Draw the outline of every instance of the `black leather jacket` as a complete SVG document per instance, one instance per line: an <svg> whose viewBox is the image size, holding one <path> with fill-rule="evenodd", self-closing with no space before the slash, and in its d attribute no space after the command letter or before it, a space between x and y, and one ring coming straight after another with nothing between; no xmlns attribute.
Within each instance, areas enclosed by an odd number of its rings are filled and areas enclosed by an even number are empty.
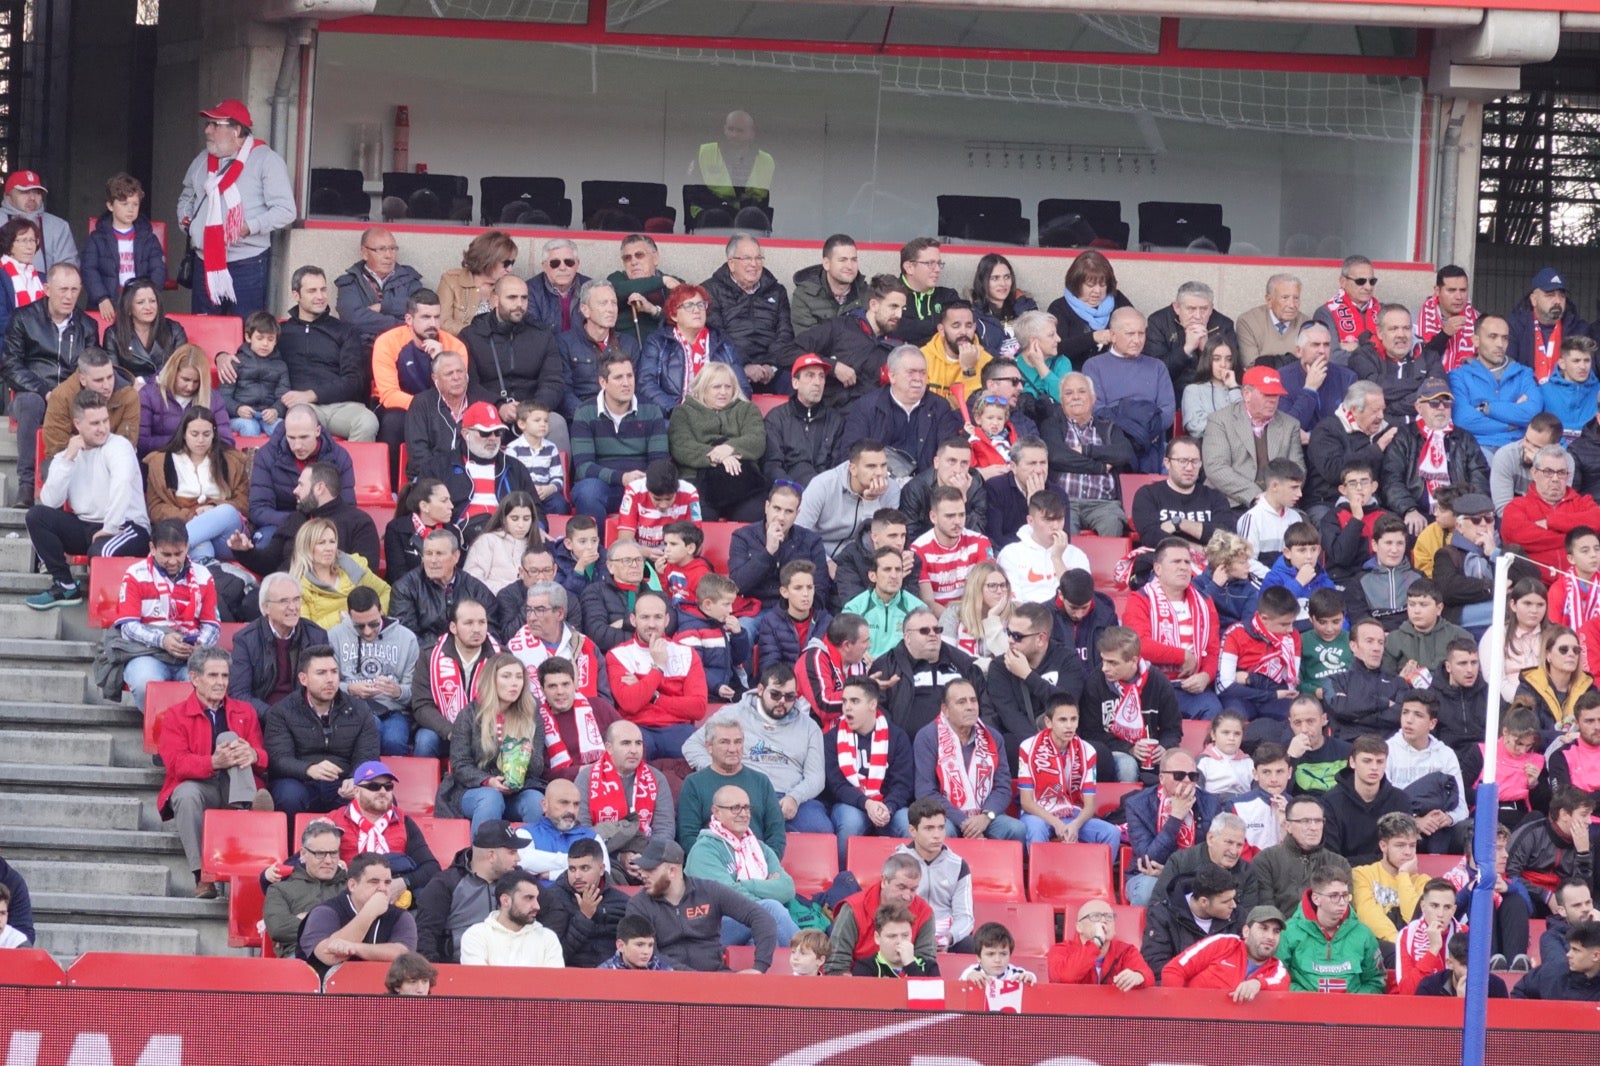
<svg viewBox="0 0 1600 1066"><path fill-rule="evenodd" d="M77 369L79 357L85 348L98 346L98 334L93 321L83 312L74 310L65 330L59 332L50 316L47 299L40 299L14 312L5 333L2 373L7 384L16 391L46 395Z"/></svg>

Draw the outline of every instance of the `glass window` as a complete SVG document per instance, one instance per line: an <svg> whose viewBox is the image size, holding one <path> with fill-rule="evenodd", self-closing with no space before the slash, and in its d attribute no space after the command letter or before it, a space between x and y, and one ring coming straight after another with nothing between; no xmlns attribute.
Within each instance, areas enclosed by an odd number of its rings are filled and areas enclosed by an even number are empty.
<svg viewBox="0 0 1600 1066"><path fill-rule="evenodd" d="M385 16L427 17L474 20L568 24L584 24L588 17L588 0L377 0L374 14Z"/></svg>
<svg viewBox="0 0 1600 1066"><path fill-rule="evenodd" d="M1180 48L1299 55L1333 55L1378 58L1408 58L1416 55L1417 34L1414 29L1374 26L1315 24L1296 22L1261 22L1183 18L1179 22L1178 40Z"/></svg>

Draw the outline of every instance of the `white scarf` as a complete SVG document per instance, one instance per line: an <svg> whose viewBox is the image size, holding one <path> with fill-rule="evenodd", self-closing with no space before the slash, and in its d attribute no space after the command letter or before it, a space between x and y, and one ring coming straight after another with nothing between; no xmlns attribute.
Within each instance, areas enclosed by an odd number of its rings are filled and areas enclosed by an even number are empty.
<svg viewBox="0 0 1600 1066"><path fill-rule="evenodd" d="M390 853L391 849L384 833L389 826L400 817L397 808L394 804L376 821L367 820L356 801L351 800L348 815L358 834L356 853L372 852L383 854Z"/></svg>
<svg viewBox="0 0 1600 1066"><path fill-rule="evenodd" d="M31 264L26 264L4 255L0 260L0 266L10 278L14 294L14 306L19 309L43 297L45 293L44 285L39 273Z"/></svg>
<svg viewBox="0 0 1600 1066"><path fill-rule="evenodd" d="M842 718L837 729L836 753L840 770L847 782L864 793L868 799L881 801L888 763L890 734L886 717L880 712L875 719L871 736L866 771L860 769L860 738Z"/></svg>
<svg viewBox="0 0 1600 1066"><path fill-rule="evenodd" d="M733 855L735 881L765 881L768 876L768 866L760 838L754 833L747 830L742 837L737 836L713 815L707 828L729 846Z"/></svg>
<svg viewBox="0 0 1600 1066"><path fill-rule="evenodd" d="M1425 423L1418 421L1417 428L1422 437L1422 447L1419 462L1419 469L1431 506L1438 489L1449 483L1448 458L1446 448L1446 436L1453 430L1453 423L1448 423L1438 431L1430 430Z"/></svg>
<svg viewBox="0 0 1600 1066"><path fill-rule="evenodd" d="M937 774L945 796L953 807L964 812L977 812L993 788L997 755L987 730L980 722L973 725L973 753L969 760L963 761L960 741L945 715L937 716Z"/></svg>

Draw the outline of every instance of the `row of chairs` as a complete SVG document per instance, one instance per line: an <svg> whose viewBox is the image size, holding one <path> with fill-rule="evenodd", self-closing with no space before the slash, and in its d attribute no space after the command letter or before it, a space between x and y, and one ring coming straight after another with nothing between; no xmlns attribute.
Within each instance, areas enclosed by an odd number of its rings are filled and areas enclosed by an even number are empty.
<svg viewBox="0 0 1600 1066"><path fill-rule="evenodd" d="M1038 246L1064 248L1104 247L1128 249L1131 226L1123 220L1121 201L1049 197L1037 203ZM1014 197L971 195L940 195L936 197L938 233L945 238L1017 245L1029 244L1031 221L1022 215L1022 201ZM1147 201L1138 204L1140 248L1189 248L1197 244L1208 245L1223 255L1231 249L1231 228L1223 224L1223 205L1214 203Z"/></svg>

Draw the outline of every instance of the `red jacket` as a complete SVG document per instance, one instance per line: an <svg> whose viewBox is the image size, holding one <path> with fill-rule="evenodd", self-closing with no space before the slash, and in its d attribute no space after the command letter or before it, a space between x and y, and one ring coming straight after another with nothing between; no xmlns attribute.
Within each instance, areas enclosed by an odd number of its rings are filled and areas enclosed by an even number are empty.
<svg viewBox="0 0 1600 1066"><path fill-rule="evenodd" d="M165 778L157 798L158 811L163 819L170 819L173 815L168 805L173 790L183 781L208 779L218 772L211 761L215 749L211 724L196 695L192 692L184 702L170 709L162 716L159 751L165 770ZM250 744L257 757L253 768L257 787L265 788L265 775L268 759L257 714L249 703L226 697L224 704L226 727Z"/></svg>
<svg viewBox="0 0 1600 1066"><path fill-rule="evenodd" d="M1565 535L1578 526L1600 527L1600 507L1592 497L1578 493L1569 487L1559 504L1550 504L1541 498L1536 489L1530 489L1526 494L1511 501L1503 511L1501 539L1504 544L1520 546L1523 553L1542 566L1541 576L1548 586L1555 577L1548 567L1565 568L1567 564L1564 543ZM1546 527L1537 526L1540 521L1545 521Z"/></svg>
<svg viewBox="0 0 1600 1066"><path fill-rule="evenodd" d="M1144 987L1153 987L1155 982L1154 974L1136 947L1119 940L1112 940L1106 949L1104 959L1096 973L1098 951L1092 943L1087 943L1072 935L1068 940L1051 947L1047 956L1048 978L1052 984L1109 984L1114 977L1123 970L1133 970L1144 977Z"/></svg>
<svg viewBox="0 0 1600 1066"><path fill-rule="evenodd" d="M840 650L823 636L821 640L803 651L795 668L798 692L810 705L824 733L838 723L843 711L843 686L846 681L865 672L867 664L863 663L846 670L843 666Z"/></svg>
<svg viewBox="0 0 1600 1066"><path fill-rule="evenodd" d="M642 727L664 727L686 723L698 723L707 715L708 691L704 670L698 655L682 645L671 641L669 665L666 672L655 666L648 650L635 639L606 652L607 670L617 710L625 718ZM634 680L630 684L624 679L631 676Z"/></svg>
<svg viewBox="0 0 1600 1066"><path fill-rule="evenodd" d="M853 911L856 922L856 940L853 951L853 960L858 961L874 956L878 949L874 920L881 901L882 883L879 879L861 892L847 898L843 903ZM914 937L933 917L931 906L920 895L913 898L909 906L912 915Z"/></svg>
<svg viewBox="0 0 1600 1066"><path fill-rule="evenodd" d="M1247 978L1248 955L1244 941L1239 935L1219 934L1202 939L1170 960L1163 968L1160 981L1164 987L1177 988L1217 989L1231 993L1245 980L1253 978L1260 982L1262 991L1288 991L1289 975L1281 960L1273 958L1260 965L1253 975Z"/></svg>
<svg viewBox="0 0 1600 1066"><path fill-rule="evenodd" d="M1140 637L1142 658L1163 669L1174 682L1177 671L1181 668L1186 650L1198 650L1197 670L1209 674L1215 681L1220 649L1220 622L1214 606L1202 595L1201 600L1210 611L1207 627L1207 639L1203 650L1188 648L1179 644L1159 644L1153 638L1153 601L1141 590L1129 596L1123 615L1123 625L1133 629Z"/></svg>

